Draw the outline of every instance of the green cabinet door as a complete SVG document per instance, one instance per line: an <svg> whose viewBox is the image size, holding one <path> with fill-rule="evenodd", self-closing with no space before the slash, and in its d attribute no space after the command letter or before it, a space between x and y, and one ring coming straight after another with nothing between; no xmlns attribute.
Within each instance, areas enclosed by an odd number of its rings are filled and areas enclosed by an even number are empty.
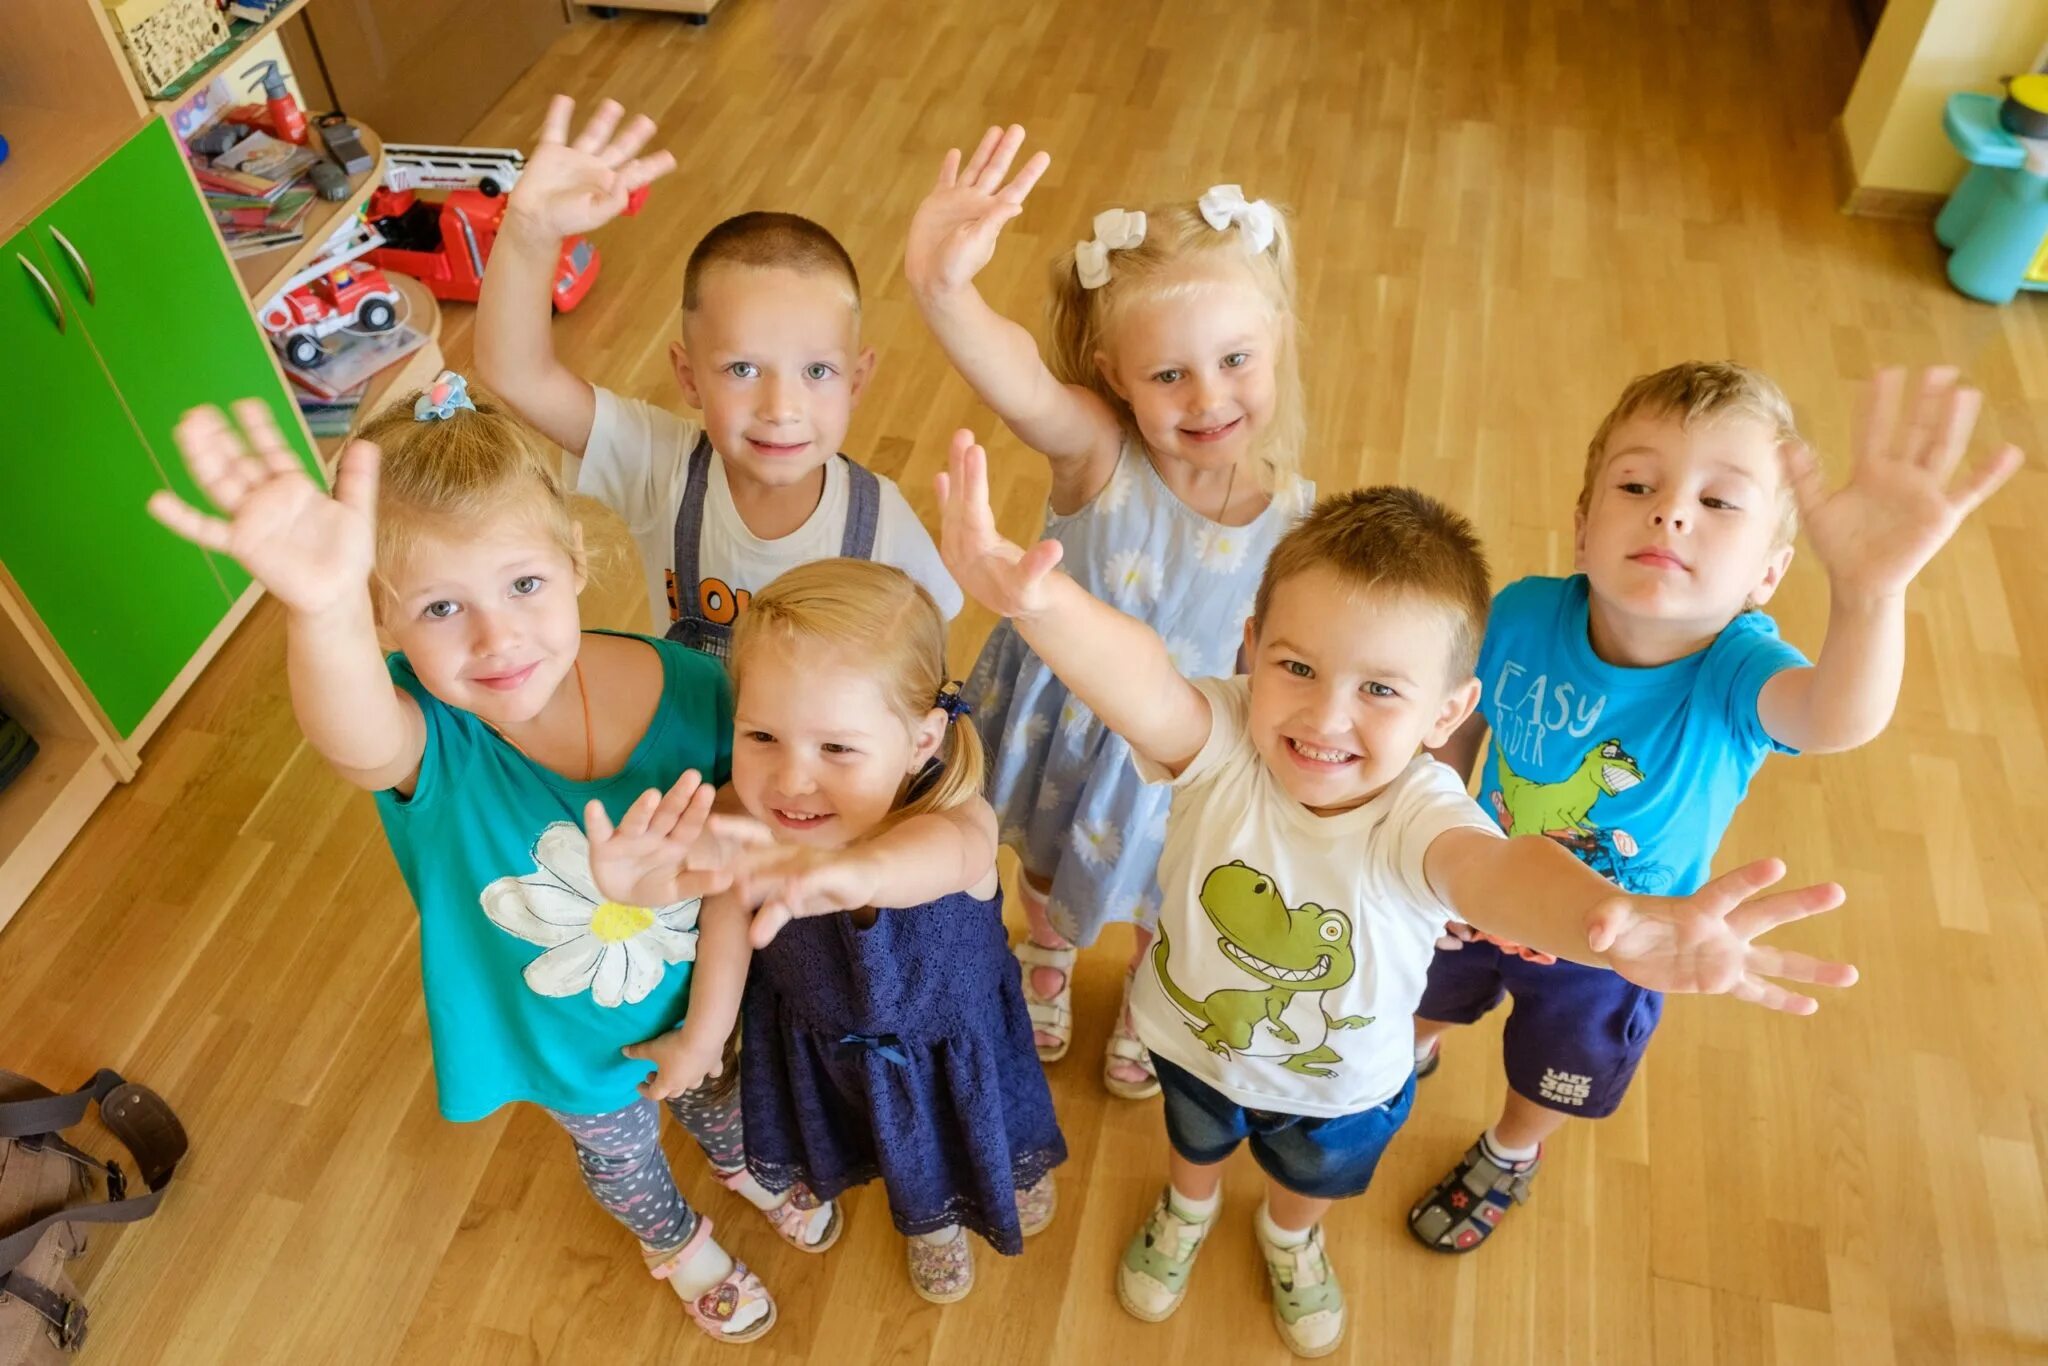
<svg viewBox="0 0 2048 1366"><path fill-rule="evenodd" d="M70 303L36 245L32 226L0 247L0 338L7 339L0 367L0 412L7 414L7 430L0 442L0 559L118 731L131 732L226 613L230 602L204 554L165 533L144 510L148 495L165 486Z"/></svg>
<svg viewBox="0 0 2048 1366"><path fill-rule="evenodd" d="M319 465L294 414L294 401L277 373L266 341L166 123L156 118L35 221L32 230L71 308L76 310L166 480L181 495L205 507L178 457L171 433L185 410L253 396L262 399L317 480ZM210 556L230 596L238 596L250 580L232 559Z"/></svg>

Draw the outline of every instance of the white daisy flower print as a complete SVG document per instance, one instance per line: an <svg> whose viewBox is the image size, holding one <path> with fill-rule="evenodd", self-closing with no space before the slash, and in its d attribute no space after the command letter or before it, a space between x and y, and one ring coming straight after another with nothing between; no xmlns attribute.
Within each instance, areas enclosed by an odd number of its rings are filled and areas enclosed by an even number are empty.
<svg viewBox="0 0 2048 1366"><path fill-rule="evenodd" d="M1131 491L1131 482L1124 460L1120 457L1109 481L1098 494L1095 501L1095 507L1106 514L1119 511L1129 499Z"/></svg>
<svg viewBox="0 0 2048 1366"><path fill-rule="evenodd" d="M1016 732L1020 743L1027 747L1033 747L1048 734L1051 728L1051 719L1042 712L1034 712L1023 720L1018 726Z"/></svg>
<svg viewBox="0 0 2048 1366"><path fill-rule="evenodd" d="M1173 638L1165 642L1168 655L1175 671L1185 678L1203 677L1214 671L1204 668L1205 653L1199 645L1185 638Z"/></svg>
<svg viewBox="0 0 2048 1366"><path fill-rule="evenodd" d="M1022 851L1027 843L1026 833L1022 824L1011 824L999 830L998 845Z"/></svg>
<svg viewBox="0 0 2048 1366"><path fill-rule="evenodd" d="M1062 731L1072 738L1084 732L1094 721L1094 715L1090 709L1070 695L1062 706L1059 723Z"/></svg>
<svg viewBox="0 0 2048 1366"><path fill-rule="evenodd" d="M1212 524L1202 528L1197 537L1195 550L1198 563L1206 570L1217 573L1233 573L1243 565L1251 539L1249 528L1216 526Z"/></svg>
<svg viewBox="0 0 2048 1366"><path fill-rule="evenodd" d="M591 879L586 834L572 822L555 822L545 829L532 847L535 872L521 877L503 876L485 887L479 897L484 913L499 929L546 949L522 970L526 984L539 995L558 998L589 992L597 1005L609 1008L641 1002L663 981L667 965L694 960L700 904L696 899L655 908L632 907L606 900Z"/></svg>
<svg viewBox="0 0 2048 1366"><path fill-rule="evenodd" d="M1162 569L1158 560L1141 549L1126 549L1113 555L1108 564L1107 587L1110 596L1118 605L1141 606L1156 599L1161 591Z"/></svg>
<svg viewBox="0 0 2048 1366"><path fill-rule="evenodd" d="M1091 868L1104 868L1116 859L1121 847L1121 837L1117 829L1106 820L1097 819L1083 822L1075 827L1071 838L1074 850Z"/></svg>
<svg viewBox="0 0 2048 1366"><path fill-rule="evenodd" d="M990 679L987 683L977 689L970 680L967 690L970 702L977 713L983 716L992 716L1000 711L1005 695L1005 683L999 679Z"/></svg>
<svg viewBox="0 0 2048 1366"><path fill-rule="evenodd" d="M1061 784L1049 777L1041 780L1035 803L1038 809L1048 811L1055 809L1063 798L1064 792Z"/></svg>

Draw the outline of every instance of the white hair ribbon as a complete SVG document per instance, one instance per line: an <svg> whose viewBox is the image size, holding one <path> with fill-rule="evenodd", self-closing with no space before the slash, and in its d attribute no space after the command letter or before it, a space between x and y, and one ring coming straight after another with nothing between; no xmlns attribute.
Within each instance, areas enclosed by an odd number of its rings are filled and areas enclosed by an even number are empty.
<svg viewBox="0 0 2048 1366"><path fill-rule="evenodd" d="M1146 213L1112 208L1097 214L1093 220L1094 239L1077 243L1075 249L1075 265L1080 284L1086 289L1093 290L1105 285L1110 278L1109 255L1110 251L1134 248L1145 240Z"/></svg>
<svg viewBox="0 0 2048 1366"><path fill-rule="evenodd" d="M1239 184L1223 184L1212 187L1199 198L1199 208L1205 221L1220 232L1235 224L1244 234L1253 254L1262 253L1271 246L1277 234L1277 213L1264 199L1247 202Z"/></svg>

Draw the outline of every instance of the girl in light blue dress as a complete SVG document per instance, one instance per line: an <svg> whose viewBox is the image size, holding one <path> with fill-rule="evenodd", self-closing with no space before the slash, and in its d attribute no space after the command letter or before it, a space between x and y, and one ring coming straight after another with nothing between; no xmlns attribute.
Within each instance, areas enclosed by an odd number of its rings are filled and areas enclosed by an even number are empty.
<svg viewBox="0 0 2048 1366"><path fill-rule="evenodd" d="M1105 210L1093 219L1093 235L1056 259L1052 272L1049 359L1042 359L1028 331L991 310L972 283L1050 160L1040 151L1008 177L1025 132L990 128L964 169L955 149L911 224L905 271L925 318L956 367L1018 437L1047 457L1053 474L1044 534L1063 543L1065 569L1091 592L1154 626L1186 676L1231 673L1266 556L1313 500L1313 486L1297 474L1303 426L1291 244L1283 215L1231 184L1147 211ZM1160 907L1155 871L1163 842L1168 790L1141 782L1126 745L1097 722L1005 623L991 636L966 686L991 748L990 794L1004 842L1018 854L1029 933L1016 947L1040 1058L1058 1060L1072 1043L1071 974L1076 951L1117 921L1135 925L1134 968L1149 947ZM1141 1099L1159 1089L1149 1058L1129 1022L1127 998L1110 1033L1102 1076L1112 1094Z"/></svg>

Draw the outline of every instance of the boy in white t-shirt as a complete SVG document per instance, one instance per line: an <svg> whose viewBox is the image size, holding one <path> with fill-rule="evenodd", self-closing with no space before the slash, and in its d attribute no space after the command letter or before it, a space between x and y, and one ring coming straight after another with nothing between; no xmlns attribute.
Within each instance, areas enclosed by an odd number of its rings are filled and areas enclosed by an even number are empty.
<svg viewBox="0 0 2048 1366"><path fill-rule="evenodd" d="M1131 997L1137 1031L1159 1065L1170 1149L1170 1185L1122 1257L1118 1293L1131 1314L1156 1322L1176 1310L1220 1200L1221 1162L1247 1139L1268 1183L1257 1225L1279 1333L1298 1355L1334 1351L1345 1326L1344 1298L1325 1254L1319 1220L1334 1200L1361 1193L1414 1097L1412 1017L1446 918L1483 917L1486 931L1668 991L1716 992L1805 1012L1810 998L1764 989L1763 977L1848 986L1854 969L1749 942L1773 926L1840 905L1842 891L1831 884L1751 899L1784 875L1776 860L1750 864L1681 899L1625 894L1547 838L1504 838L1452 771L1421 752L1444 743L1474 709L1481 688L1473 670L1489 603L1486 560L1466 521L1416 491L1384 486L1325 498L1273 551L1244 634L1249 676L1191 681L1179 676L1160 637L1055 572L1056 541L1025 551L998 535L988 503L984 456L961 432L940 485L944 559L971 597L1008 618L1072 692L1131 746L1148 778L1176 786L1159 876L1164 899L1158 941Z"/></svg>
<svg viewBox="0 0 2048 1366"><path fill-rule="evenodd" d="M842 555L900 567L927 589L949 619L962 602L927 533L895 484L837 453L875 358L859 341L860 301L856 271L844 248L824 228L793 214L747 213L718 224L697 244L684 269L681 339L670 343L670 356L682 393L701 421L593 385L560 363L551 341L552 276L564 236L592 231L623 212L633 191L674 167L668 152L637 156L655 130L644 115L620 128L620 106L606 100L573 142L568 139L573 101L557 95L510 199L479 300L475 352L480 375L522 416L582 461L577 487L620 513L641 551L655 630L722 657L734 623L753 593L796 564Z"/></svg>

